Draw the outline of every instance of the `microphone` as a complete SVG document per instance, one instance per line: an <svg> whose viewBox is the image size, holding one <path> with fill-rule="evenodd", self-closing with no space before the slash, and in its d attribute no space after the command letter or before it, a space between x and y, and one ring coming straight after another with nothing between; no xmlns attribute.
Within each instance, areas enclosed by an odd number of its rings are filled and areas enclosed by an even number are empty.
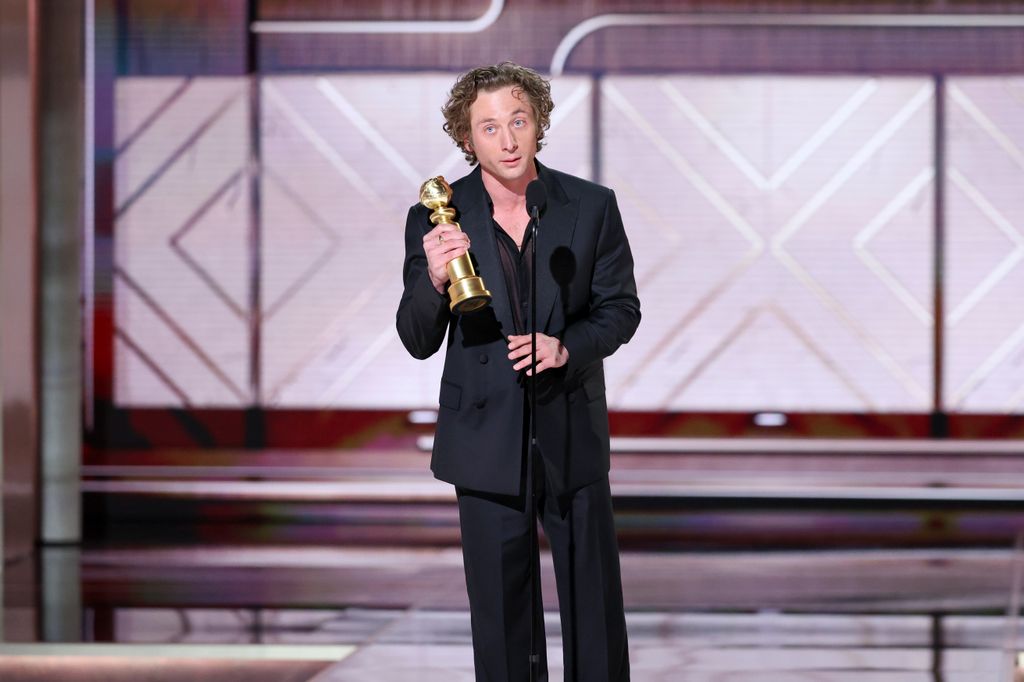
<svg viewBox="0 0 1024 682"><path fill-rule="evenodd" d="M528 184L526 191L526 205L529 213L535 220L539 217L539 213L544 210L546 203L546 189L543 183L539 179L535 179Z"/></svg>

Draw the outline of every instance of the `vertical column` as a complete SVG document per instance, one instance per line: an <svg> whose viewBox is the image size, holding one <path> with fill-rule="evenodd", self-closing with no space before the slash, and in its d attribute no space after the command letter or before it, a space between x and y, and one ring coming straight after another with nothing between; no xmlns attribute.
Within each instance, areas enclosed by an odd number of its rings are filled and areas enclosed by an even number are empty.
<svg viewBox="0 0 1024 682"><path fill-rule="evenodd" d="M79 641L81 637L81 587L78 543L81 538L80 464L82 448L82 330L80 269L83 192L83 64L84 10L82 3L39 3L37 58L39 78L37 92L39 129L37 139L38 174L39 362L40 541L46 546L38 553L40 588L40 635L47 642Z"/></svg>
<svg viewBox="0 0 1024 682"><path fill-rule="evenodd" d="M246 408L245 433L246 447L259 448L265 445L265 426L263 409L262 370L262 245L261 212L261 81L259 69L259 51L258 34L251 30L252 23L257 20L257 0L246 0L246 69L249 91L249 133L250 153L248 165L248 174L250 205L249 218L249 233L250 257L249 280L250 380L251 404Z"/></svg>
<svg viewBox="0 0 1024 682"><path fill-rule="evenodd" d="M44 3L40 5L38 62L40 75L38 96L40 120L39 141L39 318L41 539L45 543L77 543L81 537L80 464L82 445L82 359L80 253L83 195L83 4L70 5Z"/></svg>
<svg viewBox="0 0 1024 682"><path fill-rule="evenodd" d="M934 104L934 218L935 224L934 237L933 287L934 309L933 350L933 406L931 418L931 436L939 438L948 436L948 416L943 405L945 354L945 312L944 281L945 259L945 180L946 158L946 84L944 75L938 73L935 77Z"/></svg>
<svg viewBox="0 0 1024 682"><path fill-rule="evenodd" d="M36 211L35 156L34 65L35 15L38 5L35 0L5 1L0 2L0 119L0 239L0 423L0 548L2 555L0 570L23 567L30 557L37 533L36 490L37 432L36 343ZM3 635L11 636L15 630L34 627L33 604L20 600L24 595L3 594Z"/></svg>
<svg viewBox="0 0 1024 682"><path fill-rule="evenodd" d="M590 147L591 155L591 180L596 183L603 183L603 162L602 95L603 72L595 72L591 77L592 88L590 105L591 133Z"/></svg>

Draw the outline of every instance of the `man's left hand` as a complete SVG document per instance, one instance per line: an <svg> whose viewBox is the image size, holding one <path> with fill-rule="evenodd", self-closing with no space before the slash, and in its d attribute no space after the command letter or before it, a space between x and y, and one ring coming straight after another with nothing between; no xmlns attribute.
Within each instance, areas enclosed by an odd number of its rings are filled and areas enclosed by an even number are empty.
<svg viewBox="0 0 1024 682"><path fill-rule="evenodd" d="M559 339L537 332L537 365L536 369L538 373L547 369L557 368L565 365L568 359L568 352ZM517 371L527 368L527 377L532 375L531 367L532 363L531 352L531 335L512 335L508 336L509 344L509 352L508 356L510 360L519 360L512 368Z"/></svg>

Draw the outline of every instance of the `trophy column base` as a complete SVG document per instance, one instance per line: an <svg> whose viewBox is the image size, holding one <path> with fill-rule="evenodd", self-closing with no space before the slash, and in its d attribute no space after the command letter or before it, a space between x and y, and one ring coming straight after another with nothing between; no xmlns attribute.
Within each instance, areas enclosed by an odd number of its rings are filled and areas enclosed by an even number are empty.
<svg viewBox="0 0 1024 682"><path fill-rule="evenodd" d="M453 313L462 314L473 312L487 306L492 298L491 292L485 289L482 279L478 276L463 277L451 285L448 290L451 301L450 309Z"/></svg>

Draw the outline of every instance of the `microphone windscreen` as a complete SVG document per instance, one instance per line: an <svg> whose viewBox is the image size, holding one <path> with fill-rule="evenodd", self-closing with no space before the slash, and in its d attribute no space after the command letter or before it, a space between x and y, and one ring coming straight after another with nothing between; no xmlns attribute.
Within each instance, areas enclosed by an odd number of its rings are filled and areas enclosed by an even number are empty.
<svg viewBox="0 0 1024 682"><path fill-rule="evenodd" d="M543 183L539 179L535 179L528 184L526 191L526 204L528 212L532 212L535 207L538 213L544 209L546 205L546 189Z"/></svg>

